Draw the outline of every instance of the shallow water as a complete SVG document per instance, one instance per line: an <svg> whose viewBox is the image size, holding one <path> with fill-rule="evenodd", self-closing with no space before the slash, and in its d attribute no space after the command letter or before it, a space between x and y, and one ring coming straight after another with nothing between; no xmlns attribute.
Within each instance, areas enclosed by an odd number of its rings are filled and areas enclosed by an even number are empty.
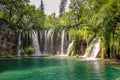
<svg viewBox="0 0 120 80"><path fill-rule="evenodd" d="M33 58L19 59L5 60L1 60L0 63L0 80L120 80L120 64L113 64L108 62L100 61L82 61L73 59L65 58L53 57L55 58L44 57L41 57L37 58Z"/></svg>

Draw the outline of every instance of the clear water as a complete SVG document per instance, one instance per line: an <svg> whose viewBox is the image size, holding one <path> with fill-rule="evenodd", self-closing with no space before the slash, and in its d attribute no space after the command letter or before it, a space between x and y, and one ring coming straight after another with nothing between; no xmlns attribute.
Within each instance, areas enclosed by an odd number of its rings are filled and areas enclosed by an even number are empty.
<svg viewBox="0 0 120 80"><path fill-rule="evenodd" d="M72 59L60 58L56 57L56 58L41 57L39 58L31 58L23 59L5 60L1 60L0 63L0 80L120 80L120 64L116 64L100 61L83 61Z"/></svg>

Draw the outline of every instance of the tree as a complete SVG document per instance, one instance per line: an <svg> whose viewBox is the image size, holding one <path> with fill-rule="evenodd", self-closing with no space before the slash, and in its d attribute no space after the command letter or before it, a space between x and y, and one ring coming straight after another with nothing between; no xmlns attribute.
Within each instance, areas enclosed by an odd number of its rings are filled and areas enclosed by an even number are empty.
<svg viewBox="0 0 120 80"><path fill-rule="evenodd" d="M75 23L76 16L70 11L65 13L64 13L60 19L60 23L61 27L70 28L74 27Z"/></svg>
<svg viewBox="0 0 120 80"><path fill-rule="evenodd" d="M44 12L44 7L43 0L41 0L41 3L39 9L40 7L40 10Z"/></svg>
<svg viewBox="0 0 120 80"><path fill-rule="evenodd" d="M16 0L18 1L12 0L2 0L1 3L1 9L2 7L1 11L2 15L1 18L6 20L7 22L8 20L9 26L9 27L14 28L16 26L17 27L21 27L22 26L21 22L23 15L25 5L29 3L29 0Z"/></svg>
<svg viewBox="0 0 120 80"><path fill-rule="evenodd" d="M65 7L67 3L67 0L61 0L60 4L60 8L59 12L60 14L59 15L59 19L65 12Z"/></svg>
<svg viewBox="0 0 120 80"><path fill-rule="evenodd" d="M48 28L54 28L59 26L59 20L56 16L55 18L55 13L52 14L48 16L46 16L45 23L45 27Z"/></svg>

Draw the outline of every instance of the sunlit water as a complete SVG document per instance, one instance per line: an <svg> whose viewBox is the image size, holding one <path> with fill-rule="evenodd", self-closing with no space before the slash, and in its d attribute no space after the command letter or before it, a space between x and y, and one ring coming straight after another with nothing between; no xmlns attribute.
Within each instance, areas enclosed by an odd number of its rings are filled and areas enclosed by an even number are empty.
<svg viewBox="0 0 120 80"><path fill-rule="evenodd" d="M120 80L120 64L114 64L107 62L99 61L101 60L95 61L80 61L79 59L61 58L57 57L53 58L45 57L42 57L38 58L29 58L23 59L5 60L1 60L0 63L0 80Z"/></svg>

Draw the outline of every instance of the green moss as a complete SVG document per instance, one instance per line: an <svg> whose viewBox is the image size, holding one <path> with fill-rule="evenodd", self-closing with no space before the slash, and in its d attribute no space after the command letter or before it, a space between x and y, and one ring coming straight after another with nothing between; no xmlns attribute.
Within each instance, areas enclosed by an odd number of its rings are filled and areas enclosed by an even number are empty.
<svg viewBox="0 0 120 80"><path fill-rule="evenodd" d="M77 54L74 56L77 58L81 57Z"/></svg>
<svg viewBox="0 0 120 80"><path fill-rule="evenodd" d="M36 51L34 50L36 49L31 46L27 47L29 48L21 49L21 52L24 54L22 55L27 55L31 52Z"/></svg>

